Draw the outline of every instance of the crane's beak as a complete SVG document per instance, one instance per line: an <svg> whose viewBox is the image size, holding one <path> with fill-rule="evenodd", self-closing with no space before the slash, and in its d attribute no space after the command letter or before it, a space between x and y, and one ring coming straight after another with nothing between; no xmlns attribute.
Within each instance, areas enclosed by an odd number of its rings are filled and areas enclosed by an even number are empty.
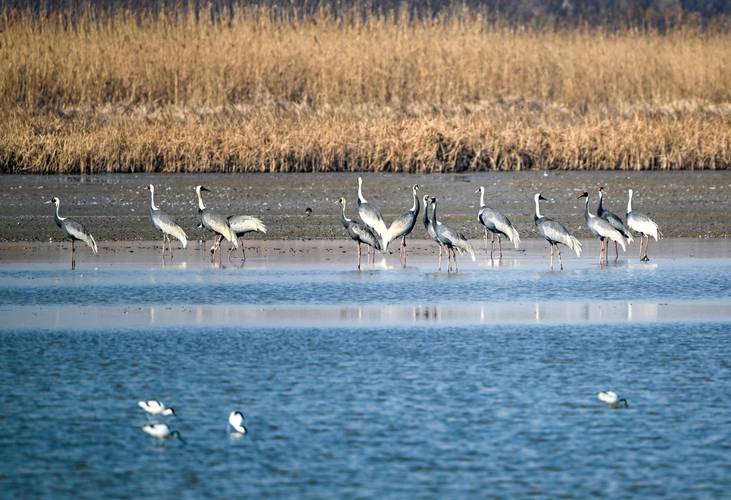
<svg viewBox="0 0 731 500"><path fill-rule="evenodd" d="M207 192L211 191L207 188L202 186L200 189L200 191L203 191Z"/></svg>
<svg viewBox="0 0 731 500"><path fill-rule="evenodd" d="M45 202L43 203L45 204L49 204L53 203L53 200L49 200Z"/></svg>
<svg viewBox="0 0 731 500"><path fill-rule="evenodd" d="M547 199L541 195L540 194L538 199L541 200L547 201Z"/></svg>
<svg viewBox="0 0 731 500"><path fill-rule="evenodd" d="M584 192L584 193L577 197L577 199L582 199L580 198L588 197L588 193L586 192Z"/></svg>

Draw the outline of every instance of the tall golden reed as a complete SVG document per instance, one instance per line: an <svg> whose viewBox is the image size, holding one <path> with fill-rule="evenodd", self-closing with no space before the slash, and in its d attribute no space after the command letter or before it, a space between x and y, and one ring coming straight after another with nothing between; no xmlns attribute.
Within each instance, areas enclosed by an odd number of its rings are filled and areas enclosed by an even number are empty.
<svg viewBox="0 0 731 500"><path fill-rule="evenodd" d="M353 13L335 16L325 11L304 18L276 8L238 8L226 19L213 21L211 12L203 12L198 21L187 6L155 16L124 12L101 15L91 11L72 23L64 11L40 20L23 11L8 12L0 21L0 165L3 172L193 171L389 170L394 171L461 171L471 169L564 168L615 169L727 168L731 163L731 34L683 27L664 34L633 30L611 32L600 29L523 29L489 21L485 13L463 9L435 18L410 18L405 11L364 16Z"/></svg>

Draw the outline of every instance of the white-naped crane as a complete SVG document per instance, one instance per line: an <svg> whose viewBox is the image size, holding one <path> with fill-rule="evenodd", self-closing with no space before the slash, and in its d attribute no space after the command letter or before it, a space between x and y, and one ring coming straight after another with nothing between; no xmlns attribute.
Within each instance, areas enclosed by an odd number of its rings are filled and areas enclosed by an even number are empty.
<svg viewBox="0 0 731 500"><path fill-rule="evenodd" d="M434 227L431 223L429 216L429 206L431 198L430 196L425 194L422 198L424 207L423 223L428 237L435 242L436 242L439 248L439 255L438 268L441 272L442 256L442 249L443 247L438 238Z"/></svg>
<svg viewBox="0 0 731 500"><path fill-rule="evenodd" d="M489 230L492 236L491 241L490 259L493 260L495 237L497 235L499 247L499 258L502 258L502 252L501 239L503 236L509 239L514 245L515 249L519 248L520 240L519 234L509 219L497 210L486 205L484 200L485 190L484 186L480 186L474 193L480 193L480 208L478 212L478 220L484 227L484 232L485 248L487 253L487 234Z"/></svg>
<svg viewBox="0 0 731 500"><path fill-rule="evenodd" d="M242 240L244 235L254 232L265 234L267 233L267 227L260 219L253 216L245 215L238 215L236 216L229 216L227 220L231 229L240 243L242 250L242 260L246 261L245 248L245 242ZM229 259L234 247L230 247L228 251ZM217 238L219 245L221 240L222 236L219 235ZM216 245L215 241L211 251L212 253Z"/></svg>
<svg viewBox="0 0 731 500"><path fill-rule="evenodd" d="M381 251L386 252L388 241L388 230L380 210L365 199L362 192L362 178L358 176L358 210L359 216L363 224L368 227L370 231L380 239L379 245Z"/></svg>
<svg viewBox="0 0 731 500"><path fill-rule="evenodd" d="M187 236L183 229L165 212L158 208L155 203L154 196L154 184L149 184L147 188L150 192L151 199L150 214L153 225L163 233L162 258L164 263L165 257L165 246L167 241L171 262L173 259L173 251L170 236L178 239L181 243L184 250L187 246Z"/></svg>
<svg viewBox="0 0 731 500"><path fill-rule="evenodd" d="M586 198L585 205L585 218L588 229L596 236L600 239L600 254L599 252L600 265L608 261L608 239L618 244L626 251L625 239L621 232L616 229L606 220L596 215L592 214L589 210L590 197L588 192L585 192L576 199Z"/></svg>
<svg viewBox="0 0 731 500"><path fill-rule="evenodd" d="M560 269L563 270L563 266L561 253L558 244L563 244L575 251L576 255L580 257L582 249L580 241L572 235L569 232L562 224L552 219L543 216L540 212L539 200L547 200L539 192L534 195L535 207L534 221L538 231L549 243L551 247L551 260L550 266L553 270L553 264L554 248L558 253L560 264Z"/></svg>
<svg viewBox="0 0 731 500"><path fill-rule="evenodd" d="M345 213L346 203L346 199L342 197L337 201L341 208L341 222L347 231L352 240L357 243L358 256L357 261L357 269L361 270L361 257L362 253L361 245L364 244L368 246L367 255L370 261L371 251L373 247L373 254L375 257L375 250L380 249L380 244L377 238L366 225L354 221L348 218Z"/></svg>
<svg viewBox="0 0 731 500"><path fill-rule="evenodd" d="M632 210L632 202L633 190L629 188L628 195L628 200L626 217L629 228L634 231L640 233L641 237L640 244L640 261L648 262L649 260L647 249L651 235L657 242L659 232L657 224L649 217L643 213ZM643 252L643 239L645 240L644 253Z"/></svg>
<svg viewBox="0 0 731 500"><path fill-rule="evenodd" d="M71 241L71 269L75 270L75 241L83 241L92 250L95 255L98 253L98 248L94 238L88 230L80 223L68 217L63 217L59 216L60 199L54 196L52 199L47 201L46 204L55 204L54 220L57 226L62 229L64 233Z"/></svg>
<svg viewBox="0 0 731 500"><path fill-rule="evenodd" d="M599 201L597 209L597 215L611 224L614 228L618 230L626 240L629 245L634 241L630 230L622 220L620 217L603 207L604 189L603 187L599 187ZM615 241L615 260L618 260L618 245Z"/></svg>
<svg viewBox="0 0 731 500"><path fill-rule="evenodd" d="M415 183L412 187L413 204L411 209L397 218L388 228L386 239L386 245L395 240L401 237L400 254L400 260L403 268L406 264L406 237L412 232L417 220L420 209L420 204L417 193L419 189L419 185Z"/></svg>
<svg viewBox="0 0 731 500"><path fill-rule="evenodd" d="M206 208L203 202L201 192L210 190L200 185L195 187L198 200L198 210L200 218L201 226L216 234L221 236L231 243L234 248L238 249L238 241L235 234L232 230L226 217L210 210ZM220 249L221 238L214 238L214 244L211 250L211 258L212 260L216 250L219 250L219 262L221 258Z"/></svg>
<svg viewBox="0 0 731 500"><path fill-rule="evenodd" d="M456 254L455 249L461 255L465 253L469 254L473 262L476 260L474 251L467 237L461 232L438 221L437 214L437 198L431 196L432 210L432 215L430 223L433 227L439 241L447 250L448 258L448 273L452 268L451 264L454 262L454 272L458 271L456 259Z"/></svg>

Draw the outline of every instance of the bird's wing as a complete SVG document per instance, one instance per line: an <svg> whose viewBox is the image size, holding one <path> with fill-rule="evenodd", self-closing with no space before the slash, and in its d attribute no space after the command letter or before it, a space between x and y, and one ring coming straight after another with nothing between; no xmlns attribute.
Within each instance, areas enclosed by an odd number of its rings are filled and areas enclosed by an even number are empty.
<svg viewBox="0 0 731 500"><path fill-rule="evenodd" d="M571 235L565 227L560 223L551 219L544 218L538 221L538 227L540 232L548 239L565 245L573 250L580 256L581 252L581 244L578 239Z"/></svg>
<svg viewBox="0 0 731 500"><path fill-rule="evenodd" d="M461 253L468 253L471 257L472 261L476 260L473 248L468 239L464 234L453 228L444 224L439 228L439 232L442 238L448 241L450 245L456 249Z"/></svg>
<svg viewBox="0 0 731 500"><path fill-rule="evenodd" d="M633 230L640 233L652 236L657 242L658 236L658 227L656 223L646 215L640 212L632 211L627 215L627 225Z"/></svg>
<svg viewBox="0 0 731 500"><path fill-rule="evenodd" d="M354 223L350 225L350 229L355 237L356 241L360 241L360 242L371 246L378 250L382 249L381 248L378 238L374 235L370 229L364 225Z"/></svg>
<svg viewBox="0 0 731 500"><path fill-rule="evenodd" d="M201 220L205 227L221 235L235 247L233 248L238 248L238 242L236 236L231 229L226 218L219 214L206 210L201 215Z"/></svg>
<svg viewBox="0 0 731 500"><path fill-rule="evenodd" d="M266 225L258 218L246 215L231 216L228 219L229 224L233 232L239 235L250 232L257 232L266 233L267 231Z"/></svg>
<svg viewBox="0 0 731 500"><path fill-rule="evenodd" d="M497 231L505 235L514 245L517 249L520 242L520 238L518 233L509 219L498 211L488 207L484 207L480 212L480 220L485 227L492 231Z"/></svg>
<svg viewBox="0 0 731 500"><path fill-rule="evenodd" d="M166 213L161 210L152 211L152 218L154 225L164 233L168 234L179 240L182 244L183 248L186 248L187 244L187 236L183 229Z"/></svg>
<svg viewBox="0 0 731 500"><path fill-rule="evenodd" d="M609 211L604 210L601 217L612 225L616 229L626 238L629 243L632 243L633 238L629 229L619 216Z"/></svg>
<svg viewBox="0 0 731 500"><path fill-rule="evenodd" d="M402 236L408 235L414 228L416 220L416 216L413 212L409 212L398 217L389 227L387 233L387 241L390 242L395 240Z"/></svg>
<svg viewBox="0 0 731 500"><path fill-rule="evenodd" d="M598 217L594 217L589 221L588 226L594 226L594 231L602 237L605 237L617 243L622 247L623 251L626 251L625 240L623 235L606 220Z"/></svg>
<svg viewBox="0 0 731 500"><path fill-rule="evenodd" d="M82 224L70 218L65 218L62 222L65 233L73 238L84 242L92 249L94 253L97 253L97 246L93 237Z"/></svg>
<svg viewBox="0 0 731 500"><path fill-rule="evenodd" d="M384 244L384 251L387 241L387 234L388 230L385 223L382 215L380 211L369 203L362 203L358 208L360 219L374 234L378 235Z"/></svg>

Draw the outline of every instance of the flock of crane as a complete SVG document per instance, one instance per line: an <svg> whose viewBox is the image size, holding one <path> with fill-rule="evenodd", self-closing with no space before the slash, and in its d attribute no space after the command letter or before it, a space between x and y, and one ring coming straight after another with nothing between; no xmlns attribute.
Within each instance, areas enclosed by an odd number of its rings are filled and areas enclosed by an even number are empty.
<svg viewBox="0 0 731 500"><path fill-rule="evenodd" d="M438 220L438 199L428 194L419 199L419 184L412 185L413 204L411 209L387 226L379 209L363 196L363 181L359 176L357 205L360 223L346 217L346 199L341 197L338 201L341 207L341 222L352 240L357 243L358 254L357 269L361 268L362 244L367 246L369 259L375 258L375 251L387 252L390 244L401 239L399 249L401 265L406 266L406 238L415 229L422 203L424 207L423 222L427 235L439 246L439 267L441 271L443 251L447 254L449 272L457 270L456 255L468 255L475 262L475 253L468 237L456 229ZM628 193L626 223L617 215L603 208L604 190L600 187L596 215L589 211L590 194L585 191L578 199L585 198L585 217L588 229L600 240L600 263L608 263L608 244L611 240L615 245L615 258L618 258L618 245L626 252L626 244L633 242L632 231L640 234L640 261L649 261L647 250L650 236L657 241L659 232L657 224L645 214L632 209L632 188ZM210 250L213 260L217 251L221 259L221 244L224 239L230 243L229 254L239 247L241 237L252 232L267 233L267 228L261 220L250 215L224 216L206 207L201 193L210 190L198 184L195 188L200 220L199 228L205 228L215 235ZM486 251L489 231L491 235L490 259L494 258L496 235L499 249L499 258L502 258L502 237L506 238L518 249L520 242L519 233L509 219L499 211L485 204L485 187L479 187L476 192L480 194L479 222L483 225ZM580 256L583 249L580 242L562 223L541 215L540 201L547 199L537 192L534 197L535 207L534 220L537 230L550 245L550 265L552 270L554 254L558 254L561 271L564 265L558 244L563 244ZM150 183L150 215L154 226L163 233L162 257L164 262L166 249L173 259L171 236L180 241L184 249L187 245L187 236L183 228L155 204L154 186ZM85 242L94 253L98 252L96 241L83 225L59 214L60 200L55 197L47 202L55 204L54 220L71 241L71 266L75 269L75 241ZM243 243L241 256L246 259Z"/></svg>

